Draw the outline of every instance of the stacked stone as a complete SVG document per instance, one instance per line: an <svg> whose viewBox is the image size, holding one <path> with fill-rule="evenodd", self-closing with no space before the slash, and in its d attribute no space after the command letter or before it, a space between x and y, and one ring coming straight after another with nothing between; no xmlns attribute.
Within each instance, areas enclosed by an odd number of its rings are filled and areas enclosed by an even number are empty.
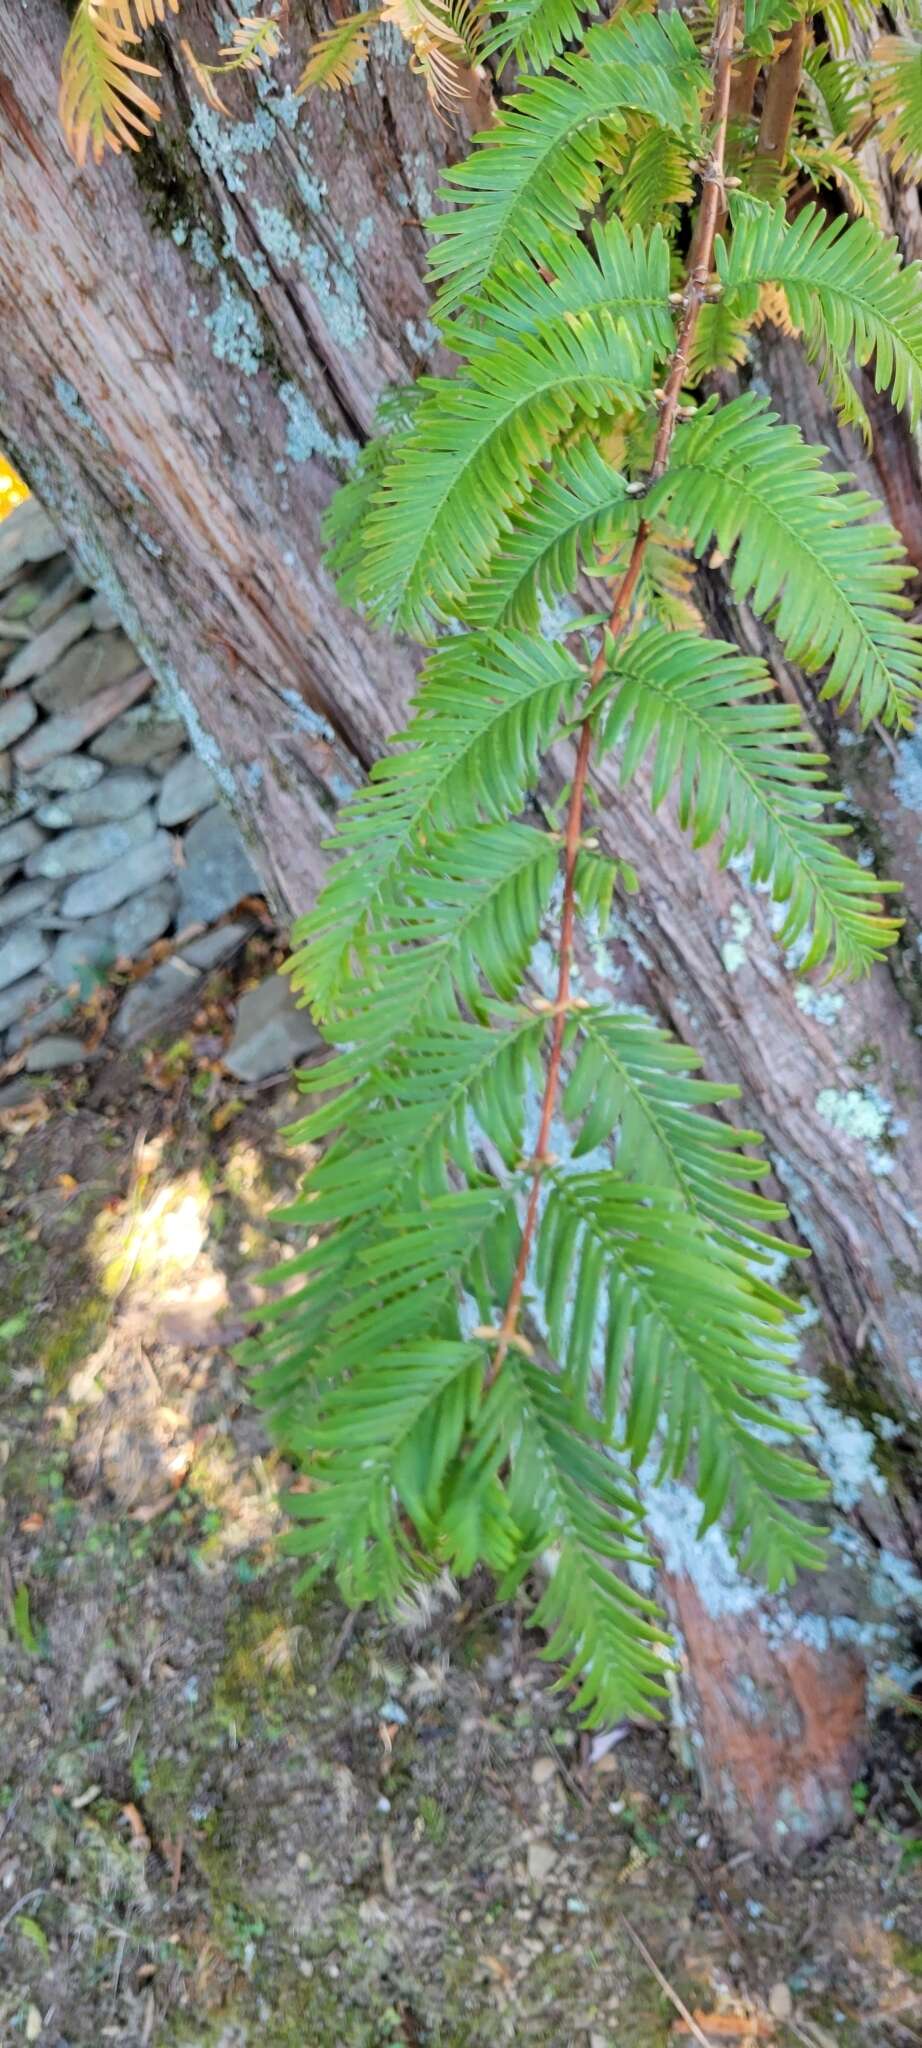
<svg viewBox="0 0 922 2048"><path fill-rule="evenodd" d="M260 884L207 766L188 749L186 730L161 695L103 596L92 593L42 508L29 499L0 524L0 1047L4 1057L24 1051L27 1071L41 1072L85 1057L80 1040L61 1029L70 1013L116 960L139 958L157 938L212 924ZM115 1031L125 1040L151 1025L247 934L242 922L194 937L124 999Z"/></svg>

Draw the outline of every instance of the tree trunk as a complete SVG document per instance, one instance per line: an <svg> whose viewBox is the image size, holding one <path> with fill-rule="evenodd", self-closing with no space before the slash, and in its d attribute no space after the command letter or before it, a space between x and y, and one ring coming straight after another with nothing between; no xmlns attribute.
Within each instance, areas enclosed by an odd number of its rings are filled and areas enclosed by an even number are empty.
<svg viewBox="0 0 922 2048"><path fill-rule="evenodd" d="M110 597L147 661L181 707L196 745L217 773L279 910L303 911L317 886L331 814L399 722L413 676L413 655L338 606L320 557L320 516L356 444L369 432L381 388L417 374L431 349L420 220L429 209L447 139L397 44L382 32L361 83L298 110L289 91L235 82L232 121L190 100L173 33L158 35L164 121L140 155L79 174L67 159L55 119L56 70L67 25L63 0L33 0L0 18L0 268L4 308L0 441L65 529L90 576ZM920 1530L912 1483L922 1344L919 1190L922 1174L916 925L922 906L918 818L900 809L895 791L922 809L922 764L910 744L843 732L839 766L861 832L906 886L910 921L898 961L854 989L798 988L775 943L767 899L689 848L667 811L651 820L637 785L626 796L603 774L604 835L637 864L642 893L607 945L603 976L702 1048L709 1072L740 1081L742 1119L764 1129L776 1176L814 1257L805 1281L804 1370L816 1374L817 1454L834 1483L830 1571L770 1600L737 1573L717 1532L696 1546L692 1499L677 1486L651 1498L650 1519L683 1652L676 1708L707 1791L731 1834L765 1849L788 1851L848 1821L876 1675L902 1660ZM922 569L917 457L901 424L878 402L876 464L849 445L845 456L886 499ZM795 345L762 338L758 368L812 437L840 440ZM710 577L705 600L721 630L762 648L766 635ZM185 0L182 29L199 49L214 35L206 0ZM897 227L912 254L919 209L892 193ZM797 691L824 733L827 717L770 648L783 689ZM294 79L297 53L278 72Z"/></svg>

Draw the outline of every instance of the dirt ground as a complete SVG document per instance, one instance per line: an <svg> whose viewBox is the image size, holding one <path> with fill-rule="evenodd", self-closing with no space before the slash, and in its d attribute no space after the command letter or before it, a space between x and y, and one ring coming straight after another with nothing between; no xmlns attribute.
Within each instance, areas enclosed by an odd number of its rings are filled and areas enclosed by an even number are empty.
<svg viewBox="0 0 922 2048"><path fill-rule="evenodd" d="M574 1725L520 1613L497 1611L489 1584L439 1588L429 1607L391 1622L346 1616L330 1588L299 1597L296 1566L281 1555L279 1493L289 1475L269 1447L233 1352L259 1293L253 1276L285 1246L271 1215L303 1165L279 1135L295 1104L289 1086L241 1090L220 1070L228 982L215 981L209 1002L165 1045L126 1056L101 1051L85 1072L1 1107L0 1305L0 2044L82 2048L113 2041L137 2048L493 2048L506 2041L553 2048L659 2048L689 2042L846 2048L922 2042L922 1721L907 1713L880 1725L866 1776L855 1786L855 1832L789 1873L772 1873L721 1843L661 1730L628 1732L600 1755ZM242 976L265 970L266 942L257 941Z"/></svg>

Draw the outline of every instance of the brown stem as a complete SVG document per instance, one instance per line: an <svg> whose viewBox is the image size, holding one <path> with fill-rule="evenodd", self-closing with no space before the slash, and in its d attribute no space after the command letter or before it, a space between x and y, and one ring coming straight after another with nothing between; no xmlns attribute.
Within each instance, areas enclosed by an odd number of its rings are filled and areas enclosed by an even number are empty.
<svg viewBox="0 0 922 2048"><path fill-rule="evenodd" d="M662 397L660 417L648 479L651 484L665 473L692 343L705 298L722 198L737 0L720 0L714 48L713 135L708 159L701 173L702 195L690 252L677 337ZM553 1030L537 1140L530 1164L532 1179L515 1271L486 1384L492 1385L516 1336L520 1307L538 1215L542 1174L549 1157L549 1137L558 1096L566 1021L569 1009L575 911L575 873L582 832L583 809L592 741L592 721L586 718L581 727L567 817L558 981L553 1011ZM618 636L626 623L651 530L645 518L640 519L627 566L613 596L606 639ZM593 688L604 676L609 653L604 640L590 672L589 683Z"/></svg>
<svg viewBox="0 0 922 2048"><path fill-rule="evenodd" d="M731 85L729 108L729 119L741 122L747 122L752 111L755 88L760 68L760 60L758 56L749 55L734 69Z"/></svg>
<svg viewBox="0 0 922 2048"><path fill-rule="evenodd" d="M768 74L756 150L756 158L783 167L795 111L808 32L805 19L792 25L789 39Z"/></svg>

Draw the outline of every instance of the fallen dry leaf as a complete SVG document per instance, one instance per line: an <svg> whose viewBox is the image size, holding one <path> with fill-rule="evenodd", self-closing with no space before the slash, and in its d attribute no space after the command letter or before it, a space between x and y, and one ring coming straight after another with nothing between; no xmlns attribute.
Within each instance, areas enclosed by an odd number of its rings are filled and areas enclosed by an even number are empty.
<svg viewBox="0 0 922 2048"><path fill-rule="evenodd" d="M43 1097L36 1095L23 1102L0 1109L0 1131L8 1131L11 1135L18 1136L24 1135L45 1123L51 1114L50 1107Z"/></svg>
<svg viewBox="0 0 922 2048"><path fill-rule="evenodd" d="M125 1802L121 1808L122 1814L128 1822L131 1832L133 1845L146 1851L150 1846L150 1842L144 1822L137 1806L132 1802Z"/></svg>

